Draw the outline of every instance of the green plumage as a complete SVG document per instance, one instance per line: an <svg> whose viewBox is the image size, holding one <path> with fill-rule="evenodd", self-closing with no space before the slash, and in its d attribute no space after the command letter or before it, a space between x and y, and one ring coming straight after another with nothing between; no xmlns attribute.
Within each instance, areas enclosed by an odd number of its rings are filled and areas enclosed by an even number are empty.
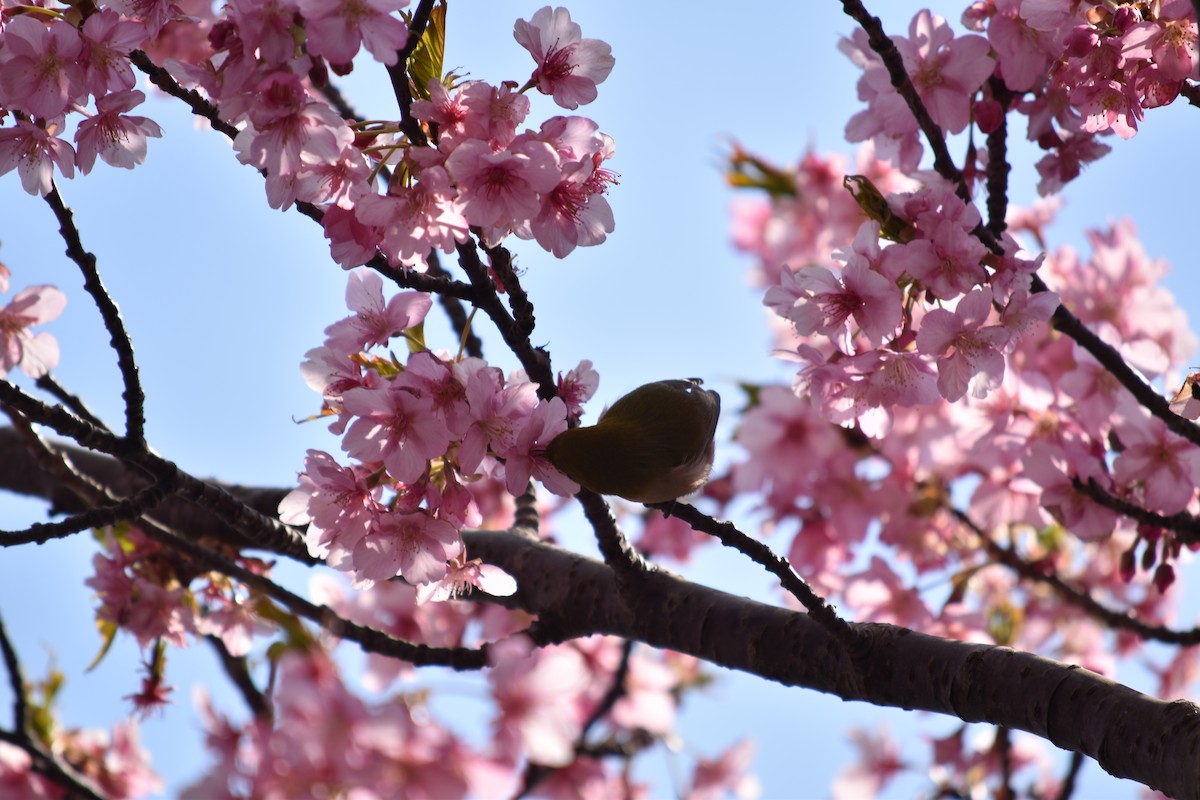
<svg viewBox="0 0 1200 800"><path fill-rule="evenodd" d="M706 482L712 464L715 432L720 410L720 399L718 393L702 389L698 379L660 381L642 386L621 398L602 414L596 425L565 431L552 441L547 450L548 459L561 471L584 487L601 494L617 495L633 501L651 503L672 500L697 490Z"/></svg>

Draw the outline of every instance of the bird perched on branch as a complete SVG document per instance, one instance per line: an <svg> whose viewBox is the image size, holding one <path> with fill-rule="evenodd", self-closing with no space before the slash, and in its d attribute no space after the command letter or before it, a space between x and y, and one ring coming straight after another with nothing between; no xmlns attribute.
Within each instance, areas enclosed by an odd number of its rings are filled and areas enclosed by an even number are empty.
<svg viewBox="0 0 1200 800"><path fill-rule="evenodd" d="M603 412L595 425L567 430L553 439L547 447L547 457L553 465L582 486L600 494L614 495L642 503L667 502L694 492L706 483L713 462L715 432L720 410L720 396L714 391L703 389L701 379L663 380L643 385L625 395Z"/></svg>

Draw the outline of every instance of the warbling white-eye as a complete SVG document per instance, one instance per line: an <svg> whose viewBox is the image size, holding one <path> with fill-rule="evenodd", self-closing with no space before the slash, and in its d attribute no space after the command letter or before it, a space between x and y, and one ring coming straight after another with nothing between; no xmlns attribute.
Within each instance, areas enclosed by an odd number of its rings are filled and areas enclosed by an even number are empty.
<svg viewBox="0 0 1200 800"><path fill-rule="evenodd" d="M553 465L573 480L596 493L619 496L629 500L646 503L666 502L691 493L704 485L711 469L714 453L714 437L720 409L720 397L716 392L702 389L700 379L660 381L644 385L623 396L604 412L595 425L563 431L549 443L546 455Z"/></svg>

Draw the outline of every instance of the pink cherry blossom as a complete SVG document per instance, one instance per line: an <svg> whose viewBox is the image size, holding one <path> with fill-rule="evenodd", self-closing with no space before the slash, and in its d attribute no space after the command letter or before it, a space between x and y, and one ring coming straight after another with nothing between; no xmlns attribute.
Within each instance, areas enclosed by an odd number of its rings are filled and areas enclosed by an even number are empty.
<svg viewBox="0 0 1200 800"><path fill-rule="evenodd" d="M98 97L111 93L134 89L135 79L128 57L130 52L144 43L146 36L145 28L137 23L123 19L112 9L105 8L92 13L84 23L81 30L85 49L84 81L87 91Z"/></svg>
<svg viewBox="0 0 1200 800"><path fill-rule="evenodd" d="M254 54L260 66L273 68L284 66L295 57L297 47L293 32L299 10L296 0L271 0L267 3L256 0L231 0L228 7L228 16L236 25L237 34L240 38L245 52Z"/></svg>
<svg viewBox="0 0 1200 800"><path fill-rule="evenodd" d="M350 64L362 45L381 63L390 66L397 62L399 52L406 44L408 37L407 26L391 14L408 6L410 0L299 0L299 8L305 19L308 49L312 54L324 57L333 64Z"/></svg>
<svg viewBox="0 0 1200 800"><path fill-rule="evenodd" d="M464 131L468 137L485 140L496 150L505 149L516 136L516 128L528 115L530 107L529 98L514 91L517 85L513 82L504 82L498 87L482 82L471 82L461 89L461 105L465 112Z"/></svg>
<svg viewBox="0 0 1200 800"><path fill-rule="evenodd" d="M996 53L1000 74L1009 88L1018 92L1029 91L1042 79L1051 61L1059 55L1059 44L1051 31L1041 30L1022 15L1021 0L999 0L996 4L996 13L990 19L988 25L988 39Z"/></svg>
<svg viewBox="0 0 1200 800"><path fill-rule="evenodd" d="M1090 478L1098 480L1104 489L1109 483L1102 464L1080 446L1070 443L1065 446L1045 441L1033 441L1022 460L1026 476L1042 487L1040 503L1053 517L1076 536L1086 541L1110 536L1116 523L1116 514L1077 491L1071 483L1071 477L1078 477L1085 482Z"/></svg>
<svg viewBox="0 0 1200 800"><path fill-rule="evenodd" d="M1113 468L1114 481L1130 487L1140 487L1141 502L1149 509L1169 515L1184 510L1196 495L1196 488L1200 483L1200 452L1183 438L1171 433L1161 421L1148 419L1136 414L1118 423L1114 428L1125 448L1117 455Z"/></svg>
<svg viewBox="0 0 1200 800"><path fill-rule="evenodd" d="M470 224L490 228L508 228L535 215L540 209L540 196L556 188L561 176L557 157L552 148L543 142L531 141L524 142L518 153L510 150L493 153L486 142L473 139L462 143L446 160L446 168L459 188L459 196L463 204L463 213Z"/></svg>
<svg viewBox="0 0 1200 800"><path fill-rule="evenodd" d="M348 209L338 204L328 208L323 216L322 223L325 237L330 241L331 258L345 269L352 269L367 262L376 255L377 249L382 240L382 232L378 227L361 222L357 217L357 209ZM361 200L367 201L369 194Z"/></svg>
<svg viewBox="0 0 1200 800"><path fill-rule="evenodd" d="M74 176L75 151L67 142L55 136L56 128L44 129L25 119L16 119L16 128L0 128L0 176L16 167L23 187L28 193L45 196L52 187L54 166L66 179Z"/></svg>
<svg viewBox="0 0 1200 800"><path fill-rule="evenodd" d="M306 525L305 539L310 555L323 559L333 567L344 570L349 569L354 548L376 522L383 509L359 470L339 465L333 457L322 451L310 449L305 460L305 471L299 475L299 485L281 501L279 509L281 520L289 524Z"/></svg>
<svg viewBox="0 0 1200 800"><path fill-rule="evenodd" d="M525 752L533 763L549 766L562 766L571 762L575 754L575 742L582 728L583 710L579 702L580 697L589 686L589 675L579 651L570 646L561 645L532 650L525 637L515 637L495 644L489 654L494 665L487 675L499 713L496 723L498 745L514 753Z"/></svg>
<svg viewBox="0 0 1200 800"><path fill-rule="evenodd" d="M1136 135L1138 122L1145 116L1140 100L1132 87L1116 80L1103 80L1076 87L1071 93L1071 101L1083 114L1082 131L1092 133L1111 130L1124 140Z"/></svg>
<svg viewBox="0 0 1200 800"><path fill-rule="evenodd" d="M868 569L848 577L844 596L848 605L856 610L856 617L865 621L889 623L919 630L926 630L933 619L927 605L917 590L909 587L884 559L873 555Z"/></svg>
<svg viewBox="0 0 1200 800"><path fill-rule="evenodd" d="M876 796L900 773L908 767L900 757L900 746L887 728L882 727L874 731L855 728L850 733L850 738L858 751L859 760L840 771L834 780L832 790L833 800L852 800L856 798Z"/></svg>
<svg viewBox="0 0 1200 800"><path fill-rule="evenodd" d="M969 99L991 74L995 66L987 40L973 34L956 38L945 20L923 9L911 20L908 38L895 37L894 41L904 60L906 69L934 120L947 132L956 133L964 130L969 119Z"/></svg>
<svg viewBox="0 0 1200 800"><path fill-rule="evenodd" d="M585 359L580 361L578 366L568 371L565 376L560 372L557 383L558 394L563 400L567 408L568 416L576 418L582 414L584 404L594 395L598 387L600 378L598 373L594 368L591 360Z"/></svg>
<svg viewBox="0 0 1200 800"><path fill-rule="evenodd" d="M0 39L0 103L11 108L21 109L32 115L50 120L61 117L71 104L82 99L86 93L83 69L79 61L84 51L83 41L74 26L62 20L52 20L47 26L38 15L22 14L8 22Z"/></svg>
<svg viewBox="0 0 1200 800"><path fill-rule="evenodd" d="M588 103L597 97L596 85L604 81L612 71L615 62L608 44L599 40L582 38L580 26L572 21L568 9L547 6L536 11L530 20L518 20L514 27L514 37L533 57L537 66L530 80L542 93L552 95L558 105L571 110Z"/></svg>
<svg viewBox="0 0 1200 800"><path fill-rule="evenodd" d="M371 168L360 150L351 144L346 144L334 159L323 158L310 151L302 151L300 156L302 164L294 179L294 190L296 198L310 203L332 203L345 208L352 208L357 200L371 191Z"/></svg>
<svg viewBox="0 0 1200 800"><path fill-rule="evenodd" d="M32 378L39 378L58 365L59 351L57 342L53 335L47 332L32 334L28 328L46 323L58 318L66 304L66 296L55 287L46 285L28 287L16 295L0 313L0 378L4 376L16 366Z"/></svg>
<svg viewBox="0 0 1200 800"><path fill-rule="evenodd" d="M923 231L929 237L887 247L882 253L881 268L890 277L905 273L918 280L938 299L950 300L982 284L987 279L987 273L981 263L986 251L982 244L956 221L949 219L942 219Z"/></svg>
<svg viewBox="0 0 1200 800"><path fill-rule="evenodd" d="M412 512L391 511L382 513L367 534L356 543L353 555L354 571L359 581L383 581L399 575L410 583L421 584L443 580L447 571L447 561L462 554L463 546L458 531L450 524L434 517L424 510Z"/></svg>
<svg viewBox="0 0 1200 800"><path fill-rule="evenodd" d="M1166 79L1176 81L1197 77L1197 31L1193 8L1188 3L1177 0L1169 0L1161 4L1160 14L1157 19L1138 22L1123 34L1123 55L1129 58L1145 59L1153 58L1157 67L1163 71Z"/></svg>
<svg viewBox="0 0 1200 800"><path fill-rule="evenodd" d="M125 115L125 112L142 103L146 97L140 90L130 90L104 96L97 100L97 113L80 122L75 136L77 148L77 163L82 174L89 174L98 156L111 166L131 169L145 160L147 148L147 137L161 138L162 131L158 124L146 117Z"/></svg>
<svg viewBox="0 0 1200 800"><path fill-rule="evenodd" d="M249 122L236 137L234 146L242 162L268 172L267 191L274 207L286 208L295 199L294 189L289 186L303 165L302 152L321 160L335 160L353 140L353 134L343 119L326 104L310 100L299 78L293 73L280 70L267 75L255 85L256 102L251 104L247 113Z"/></svg>
<svg viewBox="0 0 1200 800"><path fill-rule="evenodd" d="M326 344L339 352L354 353L368 347L387 345L390 340L422 322L432 306L432 298L426 293L411 291L397 293L384 303L383 282L378 273L370 270L354 270L349 276L346 294L346 305L355 314L325 328Z"/></svg>
<svg viewBox="0 0 1200 800"><path fill-rule="evenodd" d="M500 597L513 595L517 588L516 582L508 573L496 566L483 564L478 558L467 562L455 561L448 566L446 576L435 583L427 583L418 587L417 602L421 604L428 602L440 602L457 598L468 594L473 587L491 595Z"/></svg>
<svg viewBox="0 0 1200 800"><path fill-rule="evenodd" d="M1005 366L1002 350L1011 339L1011 334L1000 325L982 325L991 311L992 294L989 288L974 290L960 299L954 311L938 308L928 312L922 320L916 339L919 352L937 357L939 391L946 400L953 402L961 398L969 388L973 397L981 398L998 385L1003 378Z"/></svg>
<svg viewBox="0 0 1200 800"><path fill-rule="evenodd" d="M459 454L459 465L464 475L474 473L480 466L488 452L509 452L515 449L518 433L523 429L537 402L536 386L529 381L511 382L504 386L500 371L490 367L470 375L466 388L466 394L472 421L463 436Z"/></svg>
<svg viewBox="0 0 1200 800"><path fill-rule="evenodd" d="M545 448L553 438L566 429L566 406L561 398L555 397L549 401L538 404L510 444L501 446L497 454L505 459L505 479L509 492L518 496L524 493L531 477L536 478L552 493L562 496L571 496L579 491L579 485L567 477L549 462L545 455Z"/></svg>
<svg viewBox="0 0 1200 800"><path fill-rule="evenodd" d="M755 743L748 739L737 742L730 747L716 759L698 758L687 797L691 800L717 800L730 794L735 797L750 797L759 795L758 781L748 771L756 749Z"/></svg>
<svg viewBox="0 0 1200 800"><path fill-rule="evenodd" d="M1094 135L1084 134L1066 136L1060 140L1048 155L1044 156L1035 166L1041 178L1038 184L1039 195L1046 196L1056 193L1067 183L1078 177L1086 165L1099 159L1111 151L1111 147L1097 140Z"/></svg>
<svg viewBox="0 0 1200 800"><path fill-rule="evenodd" d="M138 569L145 558L158 551L158 546L150 543L135 532L129 535L130 548L127 552L113 536L106 537L106 545L110 555L98 553L93 556L94 575L84 582L94 589L99 603L97 618L111 623L131 633L143 648L150 646L156 639L162 638L176 646L185 646L188 634L195 631L195 610L190 593L182 586L165 587Z"/></svg>
<svg viewBox="0 0 1200 800"><path fill-rule="evenodd" d="M892 281L872 270L863 257L852 258L841 273L840 280L824 267L805 267L796 274L796 285L803 294L786 316L796 325L797 332L804 336L817 331L848 350L847 343L853 332L846 324L852 316L872 346L877 347L899 326L902 314L900 291Z"/></svg>
<svg viewBox="0 0 1200 800"><path fill-rule="evenodd" d="M439 151L447 155L462 141L472 137L467 134L467 119L471 112L467 108L464 95L466 87L461 86L451 95L449 89L438 79L430 78L427 87L429 99L415 99L411 106L411 112L416 119L436 124L438 134L436 143Z"/></svg>
<svg viewBox="0 0 1200 800"><path fill-rule="evenodd" d="M610 205L603 195L607 182L600 169L597 162L587 160L563 165L563 181L542 196L541 210L529 220L528 229L522 227L515 232L522 238L533 238L545 249L558 258L564 258L578 246L591 246L603 243L616 226Z"/></svg>
<svg viewBox="0 0 1200 800"><path fill-rule="evenodd" d="M449 176L443 167L432 166L422 170L420 180L411 187L394 186L387 195L368 194L360 199L355 208L357 222L375 228L381 235L380 245L391 261L425 271L429 254L435 248L447 253L453 253L456 243L464 241L468 234L468 217L462 200L451 185ZM470 142L482 145L477 139Z"/></svg>
<svg viewBox="0 0 1200 800"><path fill-rule="evenodd" d="M355 388L347 391L343 397L343 405L346 411L357 418L348 427L341 447L352 457L364 461L383 462L391 478L403 483L412 483L419 479L428 466L429 459L445 454L451 438L444 422L430 412L432 407L429 398L418 396L405 389L388 384L384 386Z"/></svg>

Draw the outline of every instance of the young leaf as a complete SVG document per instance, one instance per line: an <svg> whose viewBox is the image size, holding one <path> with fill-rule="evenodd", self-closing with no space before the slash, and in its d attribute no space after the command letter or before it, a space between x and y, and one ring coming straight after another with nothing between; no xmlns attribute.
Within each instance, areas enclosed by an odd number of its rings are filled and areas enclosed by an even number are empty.
<svg viewBox="0 0 1200 800"><path fill-rule="evenodd" d="M444 60L446 0L438 0L431 12L429 20L418 44L409 59L408 68L414 97L429 99L428 85L430 80L441 80Z"/></svg>

